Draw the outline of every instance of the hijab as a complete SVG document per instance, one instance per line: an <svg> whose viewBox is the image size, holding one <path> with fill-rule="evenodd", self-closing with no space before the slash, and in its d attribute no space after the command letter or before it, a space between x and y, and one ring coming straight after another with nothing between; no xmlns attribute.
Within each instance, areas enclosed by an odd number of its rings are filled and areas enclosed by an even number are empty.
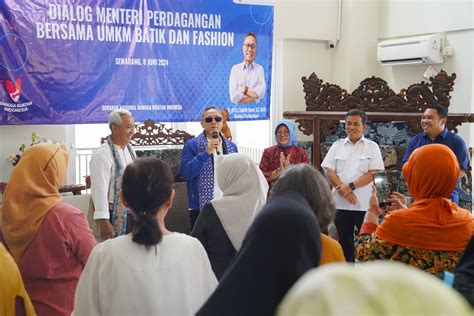
<svg viewBox="0 0 474 316"><path fill-rule="evenodd" d="M384 219L376 231L376 235L386 241L403 246L433 250L450 251L463 250L470 239L474 228L474 219L470 213L448 199L454 189L459 176L459 164L454 154L449 147L439 144L430 144L416 149L411 155L403 167L403 173L407 183L409 192L415 201L405 210L399 210L389 213Z"/></svg>
<svg viewBox="0 0 474 316"><path fill-rule="evenodd" d="M279 147L288 147L297 145L297 131L294 125L290 120L284 119L279 121L276 125L275 132L274 130L275 140ZM279 143L278 138L276 135L278 129L281 125L285 125L287 128L289 132L289 139L287 144L283 144Z"/></svg>
<svg viewBox="0 0 474 316"><path fill-rule="evenodd" d="M68 153L64 145L54 144L37 144L27 149L14 169L3 196L4 201L2 213L3 220L2 231L4 239L14 259L18 263L30 243L34 238L45 216L51 208L60 203L62 199L58 188L63 182L67 171Z"/></svg>
<svg viewBox="0 0 474 316"><path fill-rule="evenodd" d="M450 289L434 276L410 266L399 262L380 260L353 265L340 263L328 265L309 271L295 284L285 297L278 309L277 316L322 315L361 315L365 316L394 315L472 315L471 308L458 293Z"/></svg>
<svg viewBox="0 0 474 316"><path fill-rule="evenodd" d="M262 208L265 204L268 190L268 184L262 172L255 162L248 156L241 154L232 154L230 155L216 156L216 166L217 182L223 194L222 198L215 199L211 202L221 222L223 227L234 247L238 251L241 247L243 239L255 216Z"/></svg>
<svg viewBox="0 0 474 316"><path fill-rule="evenodd" d="M300 194L293 192L286 192L272 199L257 216L248 231L243 242L242 246L233 263L224 275L215 291L196 315L273 315L277 306L290 287L308 270L314 267L314 263L320 261L321 249L320 230L318 221L307 202Z"/></svg>

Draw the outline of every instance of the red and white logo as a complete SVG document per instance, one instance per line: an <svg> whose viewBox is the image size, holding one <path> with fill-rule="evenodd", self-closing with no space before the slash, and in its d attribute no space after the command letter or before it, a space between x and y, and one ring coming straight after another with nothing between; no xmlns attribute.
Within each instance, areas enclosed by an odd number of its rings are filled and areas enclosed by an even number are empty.
<svg viewBox="0 0 474 316"><path fill-rule="evenodd" d="M6 80L6 89L11 98L14 102L18 102L19 99L21 95L21 81L18 77L18 80L17 78L14 84L11 80Z"/></svg>

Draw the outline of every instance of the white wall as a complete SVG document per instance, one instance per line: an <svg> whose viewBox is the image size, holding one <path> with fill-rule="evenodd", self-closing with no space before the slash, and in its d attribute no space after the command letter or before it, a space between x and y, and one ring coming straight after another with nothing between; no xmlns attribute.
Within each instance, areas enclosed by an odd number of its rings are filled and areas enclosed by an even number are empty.
<svg viewBox="0 0 474 316"><path fill-rule="evenodd" d="M11 152L17 153L20 147L23 143L27 145L31 144L31 136L34 131L42 137L54 140L65 144L70 149L68 174L65 181L68 183L69 179L74 179L74 153L71 147L73 147L74 133L74 128L70 125L37 125L21 126L16 125L12 126L0 126L0 181L8 181L13 167L4 162Z"/></svg>

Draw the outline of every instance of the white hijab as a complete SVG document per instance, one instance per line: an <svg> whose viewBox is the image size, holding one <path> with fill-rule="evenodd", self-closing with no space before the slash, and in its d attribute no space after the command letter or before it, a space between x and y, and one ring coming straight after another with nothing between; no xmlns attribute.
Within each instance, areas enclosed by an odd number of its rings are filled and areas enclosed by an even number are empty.
<svg viewBox="0 0 474 316"><path fill-rule="evenodd" d="M212 204L232 244L237 251L240 249L243 239L255 216L262 208L265 204L268 190L268 184L262 172L255 162L249 157L245 155L236 153L216 157L216 172L217 182L223 194L222 198L218 198L211 201Z"/></svg>

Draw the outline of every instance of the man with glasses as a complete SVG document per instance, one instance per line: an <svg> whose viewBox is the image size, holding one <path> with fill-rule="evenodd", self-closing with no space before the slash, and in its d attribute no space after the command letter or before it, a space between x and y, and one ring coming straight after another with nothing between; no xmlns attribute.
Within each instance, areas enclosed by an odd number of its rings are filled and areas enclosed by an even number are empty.
<svg viewBox="0 0 474 316"><path fill-rule="evenodd" d="M96 237L104 240L112 238L115 236L122 235L129 231L132 227L127 227L127 210L122 204L119 198L120 178L128 164L132 162L136 157L135 153L130 144L132 138L135 133L135 122L131 113L127 110L113 110L109 115L108 120L111 135L107 137L106 141L93 153L90 163L91 196L93 202L94 210L89 210L89 221ZM129 226L131 226L131 214L128 217Z"/></svg>
<svg viewBox="0 0 474 316"><path fill-rule="evenodd" d="M220 109L211 106L204 109L202 115L201 124L204 129L203 133L185 143L181 158L181 175L187 179L188 204L190 214L191 230L196 221L202 206L214 198L214 155L228 154L237 152L237 146L232 142L224 138L221 133L222 124L223 117Z"/></svg>
<svg viewBox="0 0 474 316"><path fill-rule="evenodd" d="M257 103L264 98L266 91L266 85L263 67L254 61L257 49L257 39L255 33L250 32L244 37L243 48L244 61L233 66L231 70L229 81L229 93L231 102L235 104L244 103Z"/></svg>
<svg viewBox="0 0 474 316"><path fill-rule="evenodd" d="M466 145L464 141L461 137L447 129L446 126L448 114L448 109L441 105L437 104L428 105L421 118L421 126L424 131L416 135L409 140L405 154L402 160L403 164L407 161L414 150L425 145L436 143L443 144L449 147L455 154L460 165L460 172L458 181L454 190L449 198L455 203L459 205L459 194L461 178L467 170L468 158Z"/></svg>

